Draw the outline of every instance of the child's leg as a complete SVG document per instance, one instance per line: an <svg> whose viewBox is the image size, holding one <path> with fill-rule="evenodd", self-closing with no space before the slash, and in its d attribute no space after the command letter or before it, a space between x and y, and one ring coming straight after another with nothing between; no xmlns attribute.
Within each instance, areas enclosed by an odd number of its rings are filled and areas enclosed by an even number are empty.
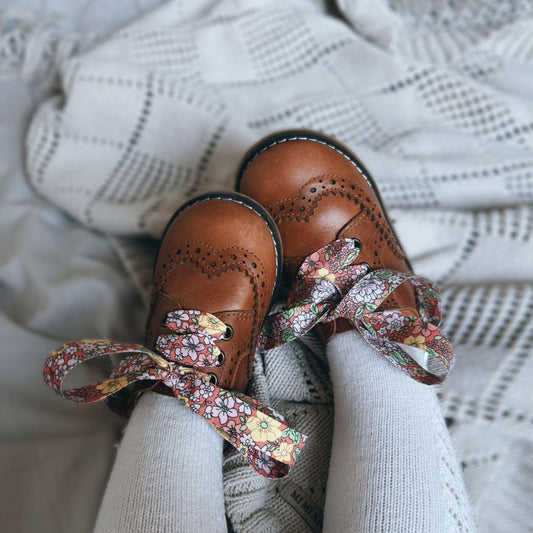
<svg viewBox="0 0 533 533"><path fill-rule="evenodd" d="M103 500L98 517L95 531L99 533L125 533L209 531L216 533L226 531L226 523L222 484L222 457L223 439L206 421L182 405L176 398L146 392L140 399L127 426Z"/></svg>
<svg viewBox="0 0 533 533"><path fill-rule="evenodd" d="M469 503L462 476L433 388L419 383L403 374L363 340L357 332L349 331L332 337L327 346L335 399L335 418L333 447L328 482L323 531L336 532L350 531L409 533L442 533L474 530Z"/></svg>

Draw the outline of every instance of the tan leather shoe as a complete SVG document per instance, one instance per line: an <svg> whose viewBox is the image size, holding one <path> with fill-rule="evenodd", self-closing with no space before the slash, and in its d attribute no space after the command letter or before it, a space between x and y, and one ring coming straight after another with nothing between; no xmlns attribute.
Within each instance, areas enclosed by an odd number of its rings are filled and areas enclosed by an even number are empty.
<svg viewBox="0 0 533 533"><path fill-rule="evenodd" d="M264 206L276 223L282 239L284 258L284 274L290 282L294 277L304 258L324 245L338 238L355 238L360 242L361 248L358 258L374 269L385 268L402 272L412 272L411 267L401 246L385 210L375 183L361 162L344 146L332 138L313 131L283 131L269 136L252 147L244 158L239 171L237 186L239 191L253 198ZM408 283L404 283L382 304L382 308L408 308L411 313L417 315L414 288ZM335 333L352 328L344 318L319 327L319 333L326 340Z"/></svg>
<svg viewBox="0 0 533 533"><path fill-rule="evenodd" d="M147 330L146 347L154 349L158 335L172 333L162 324L168 312L181 309L199 310L212 313L227 325L226 335L216 343L221 350L220 365L209 369L214 382L227 389L243 392L251 376L253 358L260 330L281 273L282 253L278 232L272 220L262 207L248 197L234 193L212 193L193 199L178 210L166 228L155 265L153 294Z"/></svg>

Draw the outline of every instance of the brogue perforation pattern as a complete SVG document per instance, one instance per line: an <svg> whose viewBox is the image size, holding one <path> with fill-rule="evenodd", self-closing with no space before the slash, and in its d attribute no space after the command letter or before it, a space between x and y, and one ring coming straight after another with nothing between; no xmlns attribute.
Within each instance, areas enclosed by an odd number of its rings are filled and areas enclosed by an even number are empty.
<svg viewBox="0 0 533 533"><path fill-rule="evenodd" d="M391 232L387 223L383 223L384 217L381 210L377 209L365 190L361 187L351 182L351 178L334 174L324 174L311 179L302 187L300 197L287 197L265 207L278 225L285 220L289 221L308 221L315 211L321 200L329 196L337 195L347 198L359 206L381 235L380 241L384 241L398 258L403 260L405 256ZM375 243L381 249L381 244Z"/></svg>
<svg viewBox="0 0 533 533"><path fill-rule="evenodd" d="M162 288L165 282L180 264L191 263L201 270L204 275L211 277L219 276L230 271L240 271L248 278L253 290L253 306L250 311L253 321L251 335L247 337L247 342L234 342L232 347L227 349L221 348L224 352L225 356L221 364L215 367L222 372L225 366L229 366L228 375L233 376L231 369L237 360L241 359L244 353L252 355L247 362L247 375L251 376L253 361L253 355L256 342L262 323L262 318L266 314L270 297L264 280L265 270L263 263L257 255L246 249L238 247L230 247L217 249L204 242L191 240L176 243L173 254L169 253L159 269L160 274L154 278L154 298ZM235 316L248 314L242 312L237 314L230 313Z"/></svg>

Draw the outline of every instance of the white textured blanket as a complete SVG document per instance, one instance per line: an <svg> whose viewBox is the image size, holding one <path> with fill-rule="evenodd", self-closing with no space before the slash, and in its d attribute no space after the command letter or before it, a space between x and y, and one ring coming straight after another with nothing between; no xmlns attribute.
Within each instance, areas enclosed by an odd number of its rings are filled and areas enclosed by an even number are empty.
<svg viewBox="0 0 533 533"><path fill-rule="evenodd" d="M52 396L39 381L40 364L48 349L64 339L97 335L141 339L144 307L137 294L146 299L156 238L175 209L195 193L232 187L238 162L249 144L270 131L296 127L318 128L351 146L373 174L416 270L442 284L447 330L456 347L458 364L441 391L442 405L463 463L480 531L526 532L533 521L533 396L530 383L533 371L533 4L525 1L340 0L328 10L318 1L173 0L82 53L59 35L45 40L19 17L3 18L2 32L0 124L2 138L1 187L0 329L3 341L1 390L2 414L2 456L0 469L5 481L0 495L10 511L0 519L22 531L89 531L112 457L111 444L119 423L102 409L71 408ZM312 339L276 350L257 362L253 392L268 398L316 443L290 476L319 516L322 510L332 419L332 404L322 346ZM272 484L258 478L230 451L224 464L228 515L236 531L250 530L249 516L257 512L272 531L309 527ZM26 119L44 93L34 74L46 59L45 71L59 70L60 88L37 108L26 134L26 174L34 189L55 207L32 194L18 171ZM25 36L13 55L12 37L19 29ZM124 275L110 242L130 277Z"/></svg>

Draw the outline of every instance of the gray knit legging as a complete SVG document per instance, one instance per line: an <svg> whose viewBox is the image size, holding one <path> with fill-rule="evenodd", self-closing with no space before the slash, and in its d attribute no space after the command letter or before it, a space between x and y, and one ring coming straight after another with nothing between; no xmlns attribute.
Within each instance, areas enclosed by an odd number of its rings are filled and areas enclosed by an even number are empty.
<svg viewBox="0 0 533 533"><path fill-rule="evenodd" d="M400 372L366 344L356 332L350 331L334 337L327 346L335 399L334 434L324 517L324 531L335 533L349 532L440 533L474 531L468 498L458 464L433 389L412 380ZM97 520L96 532L103 533L190 532L226 532L222 478L222 439L205 421L171 398L149 393L141 398L126 429Z"/></svg>

